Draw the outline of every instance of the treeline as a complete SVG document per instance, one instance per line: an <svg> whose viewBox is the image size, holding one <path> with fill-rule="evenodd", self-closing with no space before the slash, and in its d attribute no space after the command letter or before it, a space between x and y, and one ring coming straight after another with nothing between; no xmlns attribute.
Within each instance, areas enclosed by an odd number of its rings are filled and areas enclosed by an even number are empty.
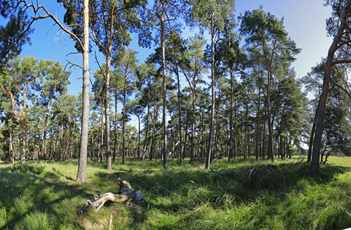
<svg viewBox="0 0 351 230"><path fill-rule="evenodd" d="M253 156L274 161L277 157L282 159L299 153L307 154L310 162L315 128L319 128L317 116L322 89L322 81L327 61L322 61L305 77L298 79L291 65L300 50L284 28L283 21L261 8L246 12L239 17L234 16L234 3L230 1L213 2L193 1L156 1L152 9L145 2L93 1L89 2L90 30L92 42L104 55L106 59L92 79L92 94L90 95L88 145L87 157L101 161L105 158L108 170L112 161L121 156L123 165L126 157L142 159L160 157L167 168L167 157L177 157L180 163L186 157L206 160L207 170L214 159L225 157L232 158ZM67 88L69 73L57 62L7 55L1 73L1 113L0 154L4 160L21 159L24 165L26 159L45 159L68 160L79 156L82 133L83 96L68 95ZM322 155L318 162L325 162L329 154L350 154L350 127L349 94L347 88L347 64L334 67L331 73L333 85L328 89L330 103L325 108L326 117L320 146ZM83 3L72 1L60 1L66 9L65 23L72 24L72 32L82 41ZM139 34L139 44L149 48L154 41L155 49L145 63L139 63L136 52L128 47L132 32ZM184 26L198 27L201 32L185 39L181 32ZM127 125L132 115L138 117L138 127ZM205 40L204 31L210 32L210 41ZM122 106L121 113L117 114L119 102ZM182 86L182 79L188 83ZM81 49L77 41L76 49ZM118 11L121 17L115 17Z"/></svg>

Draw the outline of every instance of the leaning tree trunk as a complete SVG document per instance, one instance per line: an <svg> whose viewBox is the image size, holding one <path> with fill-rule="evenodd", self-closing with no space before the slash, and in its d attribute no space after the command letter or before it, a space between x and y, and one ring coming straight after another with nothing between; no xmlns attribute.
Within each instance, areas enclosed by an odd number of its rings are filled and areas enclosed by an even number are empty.
<svg viewBox="0 0 351 230"><path fill-rule="evenodd" d="M318 111L318 116L316 126L313 149L311 167L311 173L319 173L319 158L321 145L321 141L323 130L323 123L325 116L326 104L327 102L329 86L331 78L331 71L332 67L337 63L333 62L335 52L339 47L339 43L340 43L349 17L351 12L351 0L349 0L346 5L343 14L339 28L337 33L333 40L328 52L328 56L325 65L325 71L323 80L322 91L319 102Z"/></svg>

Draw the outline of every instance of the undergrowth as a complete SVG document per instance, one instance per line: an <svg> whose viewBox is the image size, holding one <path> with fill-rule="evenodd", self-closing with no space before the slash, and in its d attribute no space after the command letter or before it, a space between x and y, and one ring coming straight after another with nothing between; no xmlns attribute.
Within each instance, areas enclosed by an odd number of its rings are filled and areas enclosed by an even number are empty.
<svg viewBox="0 0 351 230"><path fill-rule="evenodd" d="M351 158L329 157L328 163L321 166L319 175L310 175L310 165L297 158L289 160L277 160L273 167L269 161L255 161L253 157L245 160L238 158L228 163L225 159L215 160L210 170L204 170L204 162L196 161L191 164L187 158L184 162L183 166L179 166L177 160L169 159L167 171L163 169L161 160L145 161L129 160L123 165L117 160L113 165L114 170L108 171L104 169L105 165L88 160L87 183L81 184L76 183L77 161L56 162L52 161L38 162L29 160L24 167L18 163L13 166L0 161L0 229L108 229L111 220L113 229L343 229L351 226L351 182L350 178L351 166ZM99 212L90 211L81 215L75 214L93 194L102 194L108 192L117 192L117 178L128 180L134 189L140 189L146 200L146 207L127 207L123 204L107 202Z"/></svg>

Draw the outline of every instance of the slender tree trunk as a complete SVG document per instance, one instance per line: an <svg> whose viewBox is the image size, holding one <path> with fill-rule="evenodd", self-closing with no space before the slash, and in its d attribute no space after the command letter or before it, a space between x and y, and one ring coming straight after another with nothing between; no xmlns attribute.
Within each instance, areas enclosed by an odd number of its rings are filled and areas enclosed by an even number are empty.
<svg viewBox="0 0 351 230"><path fill-rule="evenodd" d="M180 164L182 167L183 162L182 149L182 132L181 111L180 94L180 82L179 73L177 73L178 92L178 109L179 117L178 115L179 121L178 119L179 125L179 156Z"/></svg>
<svg viewBox="0 0 351 230"><path fill-rule="evenodd" d="M163 119L162 117L163 129L164 133L163 138L163 155L164 157L163 162L163 166L166 170L167 166L167 112L166 83L166 72L165 51L165 24L164 17L166 9L166 2L163 0L161 0L162 8L162 12L160 16L161 26L161 37L162 57L162 62L163 82Z"/></svg>
<svg viewBox="0 0 351 230"><path fill-rule="evenodd" d="M89 120L89 7L88 9L89 0L84 0L83 3L83 21L84 19L83 34L84 45L83 50L83 88L82 99L83 97L82 104L82 123L81 134L80 153L79 158L77 178L77 182L85 183L86 179L87 155L88 138Z"/></svg>
<svg viewBox="0 0 351 230"><path fill-rule="evenodd" d="M205 137L204 132L205 127L204 120L204 115L203 113L205 112L202 112L202 121L201 136L202 140L201 147L201 158L203 158L205 154L205 139L204 135ZM201 115L201 112L200 113Z"/></svg>
<svg viewBox="0 0 351 230"><path fill-rule="evenodd" d="M63 114L62 112L61 121L61 130L60 145L60 161L64 160L63 159L63 148L64 146L63 141L64 143L63 136Z"/></svg>
<svg viewBox="0 0 351 230"><path fill-rule="evenodd" d="M22 152L21 159L22 165L25 165L26 155L26 130L25 128L22 132Z"/></svg>
<svg viewBox="0 0 351 230"><path fill-rule="evenodd" d="M94 133L92 130L91 134L92 133L91 141L92 139L91 143L91 160L93 161L94 160L95 148L95 146Z"/></svg>
<svg viewBox="0 0 351 230"><path fill-rule="evenodd" d="M56 150L57 146L58 136L58 131L56 131L55 139L54 143L53 154L53 158L57 157L56 156L56 154L57 148Z"/></svg>
<svg viewBox="0 0 351 230"><path fill-rule="evenodd" d="M214 18L214 12L212 12L211 19L211 94L212 98L211 105L211 118L210 125L209 142L208 151L205 169L209 169L210 167L212 154L214 131L214 119L215 99L215 72L214 53L214 37L215 33Z"/></svg>
<svg viewBox="0 0 351 230"><path fill-rule="evenodd" d="M9 150L10 154L10 161L12 166L14 164L14 160L13 147L13 129L10 129L10 135L9 139L10 138L9 140L10 144L9 149L10 151Z"/></svg>
<svg viewBox="0 0 351 230"><path fill-rule="evenodd" d="M115 88L115 138L114 145L113 160L111 161L115 162L116 154L117 143L118 127L117 111L117 107L118 99L117 91Z"/></svg>
<svg viewBox="0 0 351 230"><path fill-rule="evenodd" d="M152 160L153 151L154 147L155 136L156 122L157 116L158 106L157 108L156 103L155 101L154 110L154 115L153 124L152 139L150 154L149 153L150 157L150 160Z"/></svg>
<svg viewBox="0 0 351 230"><path fill-rule="evenodd" d="M230 123L229 121L230 129L229 146L230 148L229 150L228 163L230 160L233 156L233 97L234 91L233 80L233 74L231 69L230 71L230 75L231 79L230 80L231 91L230 98Z"/></svg>
<svg viewBox="0 0 351 230"><path fill-rule="evenodd" d="M258 160L259 156L259 150L258 148L260 145L259 141L259 137L260 133L259 134L260 121L259 116L260 118L260 103L261 91L259 87L259 96L257 106L257 117L256 134L256 144L255 149L256 161Z"/></svg>
<svg viewBox="0 0 351 230"><path fill-rule="evenodd" d="M110 117L109 113L110 93L110 68L111 58L109 54L107 55L106 56L106 83L105 102L105 115L106 135L106 156L107 170L112 170L111 152L110 137Z"/></svg>
<svg viewBox="0 0 351 230"><path fill-rule="evenodd" d="M233 156L234 160L236 158L237 150L237 131L236 122L234 119L233 124L233 132L234 132L233 136L234 146ZM235 100L234 103L234 117L237 117L237 104Z"/></svg>
<svg viewBox="0 0 351 230"><path fill-rule="evenodd" d="M184 138L184 143L182 152L183 152L182 154L184 158L183 159L186 157L186 145L187 147L186 143L187 145L188 133L188 126L187 124L185 129L184 133L185 131Z"/></svg>
<svg viewBox="0 0 351 230"><path fill-rule="evenodd" d="M43 159L45 158L46 150L45 148L46 136L48 124L48 117L50 109L50 107L52 96L52 92L53 90L51 89L49 94L49 98L47 112L45 118L44 130L42 140L42 152L41 154Z"/></svg>
<svg viewBox="0 0 351 230"><path fill-rule="evenodd" d="M273 126L271 118L271 110L270 93L272 78L269 73L268 81L267 94L267 107L268 125L269 134L268 147L268 158L272 160L272 162L274 162L274 158L273 143Z"/></svg>
<svg viewBox="0 0 351 230"><path fill-rule="evenodd" d="M262 152L262 159L264 159L266 154L266 119L263 119L263 137L262 146L263 144L262 149L263 149ZM265 109L265 114L266 116L267 112Z"/></svg>
<svg viewBox="0 0 351 230"><path fill-rule="evenodd" d="M193 99L192 104L192 128L191 145L191 162L193 162L194 154L194 143L195 127L195 102L196 98L195 91L195 85L194 83L194 88L192 92L192 97L193 95L192 101Z"/></svg>
<svg viewBox="0 0 351 230"><path fill-rule="evenodd" d="M244 158L245 160L248 154L248 108L249 110L248 105L248 98L246 98L246 106L244 107L246 107L245 111L246 109L245 114L245 141Z"/></svg>
<svg viewBox="0 0 351 230"><path fill-rule="evenodd" d="M141 128L140 130L141 124L141 120L140 115L136 116L138 117L138 144L137 157L139 161L140 155L140 147L141 143L139 142L141 142L140 138L141 134Z"/></svg>
<svg viewBox="0 0 351 230"><path fill-rule="evenodd" d="M100 112L100 139L101 137L100 142L100 163L102 163L103 154L104 144L104 130L103 117L104 111L104 107L102 104ZM99 161L99 158L97 158L97 161Z"/></svg>
<svg viewBox="0 0 351 230"><path fill-rule="evenodd" d="M126 72L124 77L125 79L124 83L123 98L123 107L122 124L122 164L126 163L125 162L125 115L126 117L125 113L126 97L126 90L127 78L127 74Z"/></svg>
<svg viewBox="0 0 351 230"><path fill-rule="evenodd" d="M145 158L146 152L147 143L148 135L149 120L150 106L150 101L148 101L147 104L147 111L146 120L145 133L145 137L143 150L142 157L142 161L143 163ZM150 100L150 83L148 82L149 91L148 92L149 97L148 97Z"/></svg>

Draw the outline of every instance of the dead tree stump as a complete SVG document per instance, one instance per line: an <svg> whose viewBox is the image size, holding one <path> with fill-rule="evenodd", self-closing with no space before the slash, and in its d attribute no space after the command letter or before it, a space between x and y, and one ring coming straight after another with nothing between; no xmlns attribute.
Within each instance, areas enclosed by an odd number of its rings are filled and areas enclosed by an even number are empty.
<svg viewBox="0 0 351 230"><path fill-rule="evenodd" d="M96 201L92 202L88 199L86 203L82 208L78 210L77 214L81 214L88 211L88 210L93 209L97 211L102 208L106 201L110 201L118 203L126 202L127 207L128 206L132 206L135 204L145 205L145 200L140 190L134 190L127 181L123 181L119 178L118 177L119 183L119 190L117 194L109 192L101 195L94 195L94 200Z"/></svg>

